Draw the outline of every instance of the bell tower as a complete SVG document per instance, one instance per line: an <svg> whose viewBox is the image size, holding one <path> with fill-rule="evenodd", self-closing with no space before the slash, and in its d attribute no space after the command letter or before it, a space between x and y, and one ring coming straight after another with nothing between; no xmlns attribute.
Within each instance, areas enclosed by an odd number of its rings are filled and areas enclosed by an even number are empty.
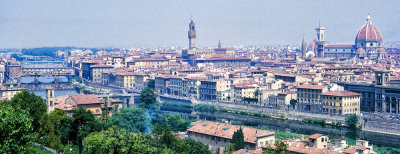
<svg viewBox="0 0 400 154"><path fill-rule="evenodd" d="M302 58L305 59L306 58L306 54L307 50L306 52L307 49L306 44L307 46L305 39L303 35L302 45L301 46L302 54Z"/></svg>
<svg viewBox="0 0 400 154"><path fill-rule="evenodd" d="M319 26L315 28L317 36L316 42L316 46L317 54L316 52L317 57L324 57L324 53L325 41L325 36L324 31L325 33L325 27L323 27L319 25Z"/></svg>
<svg viewBox="0 0 400 154"><path fill-rule="evenodd" d="M188 39L189 37L189 50L193 50L196 49L196 33L195 24L192 19L191 22L189 24Z"/></svg>
<svg viewBox="0 0 400 154"><path fill-rule="evenodd" d="M375 85L380 86L387 86L390 80L390 72L392 71L386 70L376 70L375 73Z"/></svg>

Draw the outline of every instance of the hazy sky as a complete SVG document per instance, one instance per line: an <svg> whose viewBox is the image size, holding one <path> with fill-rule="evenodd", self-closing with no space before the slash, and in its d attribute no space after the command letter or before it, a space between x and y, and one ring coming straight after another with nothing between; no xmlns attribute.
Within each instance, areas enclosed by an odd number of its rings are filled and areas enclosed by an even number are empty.
<svg viewBox="0 0 400 154"><path fill-rule="evenodd" d="M139 47L162 46L179 46L186 47L188 42L187 33L191 15L197 27L197 44L203 46L216 46L219 40L226 46L241 45L297 44L301 44L303 33L308 42L316 37L314 29L320 20L322 26L326 26L326 39L330 44L353 43L358 30L366 21L367 13L371 14L373 24L379 28L385 41L400 41L400 0L394 0L0 0L0 48L14 48L52 46L105 47Z"/></svg>

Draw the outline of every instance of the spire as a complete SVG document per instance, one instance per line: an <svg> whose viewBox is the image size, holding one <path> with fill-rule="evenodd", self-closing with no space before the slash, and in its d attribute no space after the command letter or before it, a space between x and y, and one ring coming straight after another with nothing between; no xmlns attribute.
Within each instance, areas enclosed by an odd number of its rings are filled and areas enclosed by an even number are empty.
<svg viewBox="0 0 400 154"><path fill-rule="evenodd" d="M369 13L368 14L368 15L366 19L367 20L367 24L372 24L372 20Z"/></svg>
<svg viewBox="0 0 400 154"><path fill-rule="evenodd" d="M221 41L219 40L218 44L218 48L221 48Z"/></svg>

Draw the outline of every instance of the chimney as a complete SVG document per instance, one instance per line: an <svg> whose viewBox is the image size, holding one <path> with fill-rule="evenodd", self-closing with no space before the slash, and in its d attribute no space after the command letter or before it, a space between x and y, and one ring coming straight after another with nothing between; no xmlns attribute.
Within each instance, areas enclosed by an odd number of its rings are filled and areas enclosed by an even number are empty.
<svg viewBox="0 0 400 154"><path fill-rule="evenodd" d="M217 126L217 130L221 129L220 128L219 123Z"/></svg>

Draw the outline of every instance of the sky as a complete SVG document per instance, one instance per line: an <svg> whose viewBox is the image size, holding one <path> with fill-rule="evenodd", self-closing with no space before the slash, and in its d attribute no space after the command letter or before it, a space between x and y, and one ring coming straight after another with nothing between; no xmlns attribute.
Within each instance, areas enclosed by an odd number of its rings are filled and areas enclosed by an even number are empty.
<svg viewBox="0 0 400 154"><path fill-rule="evenodd" d="M353 44L357 33L361 26L366 23L366 17L370 12L373 24L381 31L384 41L400 41L400 1L395 0L249 0L0 0L0 48L28 48L48 46L103 47L144 47L173 46L188 47L187 31L191 17L196 24L197 32L197 46L217 46L219 39L224 46L260 46L277 44L282 45L287 44L300 45L303 35L308 43L315 38L315 28L319 23L326 28L325 37L329 44Z"/></svg>

